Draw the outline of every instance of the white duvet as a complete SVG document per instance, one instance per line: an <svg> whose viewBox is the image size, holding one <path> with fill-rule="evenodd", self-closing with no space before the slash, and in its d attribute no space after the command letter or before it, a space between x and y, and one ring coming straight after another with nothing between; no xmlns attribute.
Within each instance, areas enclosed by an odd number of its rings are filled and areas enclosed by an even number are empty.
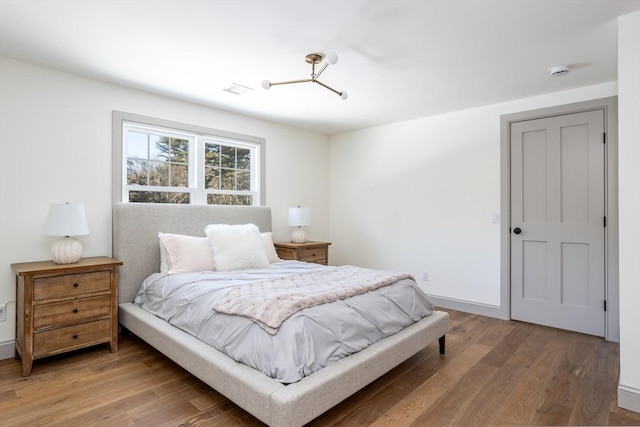
<svg viewBox="0 0 640 427"><path fill-rule="evenodd" d="M271 264L268 268L225 272L205 272L168 275L157 273L150 276L144 281L135 300L136 304L238 361L256 369L283 383L293 383L335 361L359 351L432 313L433 306L413 280L405 279L379 289L338 301L303 309L284 321L275 335L270 335L249 318L215 312L212 307L224 293L223 289L278 277L335 268L294 261L284 261Z"/></svg>

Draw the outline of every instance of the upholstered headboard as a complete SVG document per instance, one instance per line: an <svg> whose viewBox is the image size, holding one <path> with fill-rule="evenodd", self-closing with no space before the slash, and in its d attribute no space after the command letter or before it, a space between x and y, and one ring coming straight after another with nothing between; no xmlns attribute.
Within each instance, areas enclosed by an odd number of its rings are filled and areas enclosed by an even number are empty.
<svg viewBox="0 0 640 427"><path fill-rule="evenodd" d="M113 257L124 262L119 269L119 303L132 302L143 280L152 273L159 271L160 261L158 232L173 233L204 237L204 227L209 224L242 224L255 223L262 232L271 231L271 211L269 207L246 206L186 205L135 203L115 203L113 210Z"/></svg>

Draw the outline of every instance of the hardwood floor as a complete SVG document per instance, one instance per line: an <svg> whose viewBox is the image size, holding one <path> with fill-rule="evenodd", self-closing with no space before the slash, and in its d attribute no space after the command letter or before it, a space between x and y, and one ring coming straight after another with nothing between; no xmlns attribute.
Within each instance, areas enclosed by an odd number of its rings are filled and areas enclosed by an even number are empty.
<svg viewBox="0 0 640 427"><path fill-rule="evenodd" d="M595 337L524 323L500 320L451 311L451 327L447 337L447 356L439 357L437 342L432 345L312 422L312 426L452 426L527 425L640 425L640 414L617 408L616 392L619 369L618 345ZM22 379L20 362L12 359L0 361L0 422L2 426L259 426L263 424L134 336L128 335L120 339L120 350L114 354L102 346L60 356L35 361L32 375Z"/></svg>

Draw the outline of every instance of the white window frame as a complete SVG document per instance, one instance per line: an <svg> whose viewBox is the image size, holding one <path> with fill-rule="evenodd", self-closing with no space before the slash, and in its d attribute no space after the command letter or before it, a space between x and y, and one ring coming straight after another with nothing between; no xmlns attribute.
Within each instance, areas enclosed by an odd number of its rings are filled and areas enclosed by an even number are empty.
<svg viewBox="0 0 640 427"><path fill-rule="evenodd" d="M265 205L265 139L253 136L239 134L192 125L117 111L113 111L113 201L118 202L129 203L129 192L134 190L190 193L190 204L207 204L207 194L216 194L252 195L253 205ZM189 140L189 171L187 187L165 187L134 185L127 184L127 150L125 136L126 130L138 130L145 133L153 133L181 138ZM205 163L204 146L206 142L251 149L251 179L249 191L240 191L205 189L204 167Z"/></svg>

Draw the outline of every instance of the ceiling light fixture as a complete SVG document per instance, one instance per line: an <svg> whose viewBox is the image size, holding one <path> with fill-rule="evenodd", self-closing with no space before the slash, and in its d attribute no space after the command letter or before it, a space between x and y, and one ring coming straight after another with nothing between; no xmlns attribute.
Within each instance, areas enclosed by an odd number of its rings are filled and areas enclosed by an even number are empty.
<svg viewBox="0 0 640 427"><path fill-rule="evenodd" d="M335 93L341 97L341 99L346 100L348 96L347 91L339 91L319 81L318 78L327 67L330 64L335 64L338 60L338 56L335 52L331 52L326 55L322 53L312 53L305 56L305 61L310 64L312 68L311 73L311 78L307 79L294 80L279 82L271 82L267 80L263 80L261 84L264 89L268 89L272 86L299 83L304 83L309 82L316 83ZM326 61L320 70L316 74L315 69L316 65L321 64L325 58Z"/></svg>

